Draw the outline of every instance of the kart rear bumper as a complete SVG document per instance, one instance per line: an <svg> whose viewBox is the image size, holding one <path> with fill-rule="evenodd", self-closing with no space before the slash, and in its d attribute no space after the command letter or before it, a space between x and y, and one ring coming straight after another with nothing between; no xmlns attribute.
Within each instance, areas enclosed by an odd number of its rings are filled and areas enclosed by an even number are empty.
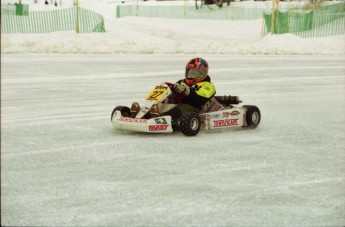
<svg viewBox="0 0 345 227"><path fill-rule="evenodd" d="M112 124L114 128L123 130L139 132L154 133L169 133L173 132L172 126L171 123L171 116L166 116L148 119L142 119L126 117L121 116L121 112L116 110L112 117Z"/></svg>

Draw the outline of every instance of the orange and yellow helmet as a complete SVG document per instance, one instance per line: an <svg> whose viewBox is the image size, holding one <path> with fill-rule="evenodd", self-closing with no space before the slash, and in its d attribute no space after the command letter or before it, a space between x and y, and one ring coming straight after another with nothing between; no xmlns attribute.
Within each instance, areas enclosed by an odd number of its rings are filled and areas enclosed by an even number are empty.
<svg viewBox="0 0 345 227"><path fill-rule="evenodd" d="M186 83L189 85L195 84L201 82L207 77L208 73L208 64L205 59L199 58L193 58L188 62L186 66L185 77Z"/></svg>

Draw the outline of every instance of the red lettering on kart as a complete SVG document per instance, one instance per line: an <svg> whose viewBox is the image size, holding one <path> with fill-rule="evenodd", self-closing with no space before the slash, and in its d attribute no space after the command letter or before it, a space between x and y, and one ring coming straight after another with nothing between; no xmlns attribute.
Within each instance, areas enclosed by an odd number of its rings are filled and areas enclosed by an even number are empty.
<svg viewBox="0 0 345 227"><path fill-rule="evenodd" d="M160 131L167 130L167 129L169 125L168 124L166 125L150 125L149 127L149 131Z"/></svg>
<svg viewBox="0 0 345 227"><path fill-rule="evenodd" d="M119 120L121 121L135 123L147 123L148 120L146 119L137 119L133 118L121 117Z"/></svg>
<svg viewBox="0 0 345 227"><path fill-rule="evenodd" d="M235 116L240 114L240 112L238 111L233 111L229 114L232 116Z"/></svg>
<svg viewBox="0 0 345 227"><path fill-rule="evenodd" d="M203 122L206 120L207 116L208 115L200 115L200 119L202 123Z"/></svg>
<svg viewBox="0 0 345 227"><path fill-rule="evenodd" d="M228 118L230 116L236 116L240 114L240 112L238 111L233 111L231 112L223 112L223 117Z"/></svg>
<svg viewBox="0 0 345 227"><path fill-rule="evenodd" d="M214 124L213 127L217 127L228 126L238 125L238 120L240 119L224 119L226 120L221 120L213 121Z"/></svg>

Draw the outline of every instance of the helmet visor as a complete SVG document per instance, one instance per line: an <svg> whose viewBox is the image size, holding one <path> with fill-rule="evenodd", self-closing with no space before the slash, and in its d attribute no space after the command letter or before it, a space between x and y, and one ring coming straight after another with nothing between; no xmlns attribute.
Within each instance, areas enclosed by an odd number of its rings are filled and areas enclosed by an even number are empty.
<svg viewBox="0 0 345 227"><path fill-rule="evenodd" d="M201 77L201 75L199 71L198 70L188 69L186 71L186 78L189 79L196 79Z"/></svg>

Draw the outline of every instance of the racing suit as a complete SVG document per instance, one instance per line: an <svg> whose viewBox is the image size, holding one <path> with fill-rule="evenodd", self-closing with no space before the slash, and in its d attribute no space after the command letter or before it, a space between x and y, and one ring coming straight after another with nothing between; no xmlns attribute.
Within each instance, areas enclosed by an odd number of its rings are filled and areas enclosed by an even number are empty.
<svg viewBox="0 0 345 227"><path fill-rule="evenodd" d="M180 94L174 94L173 99L178 103L176 107L164 113L171 116L173 120L180 118L184 112L192 112L199 113L203 105L209 101L216 93L216 89L209 76L207 76L203 81L192 85L188 85L184 79L176 82L184 86L189 87L190 93L186 96L184 93Z"/></svg>

